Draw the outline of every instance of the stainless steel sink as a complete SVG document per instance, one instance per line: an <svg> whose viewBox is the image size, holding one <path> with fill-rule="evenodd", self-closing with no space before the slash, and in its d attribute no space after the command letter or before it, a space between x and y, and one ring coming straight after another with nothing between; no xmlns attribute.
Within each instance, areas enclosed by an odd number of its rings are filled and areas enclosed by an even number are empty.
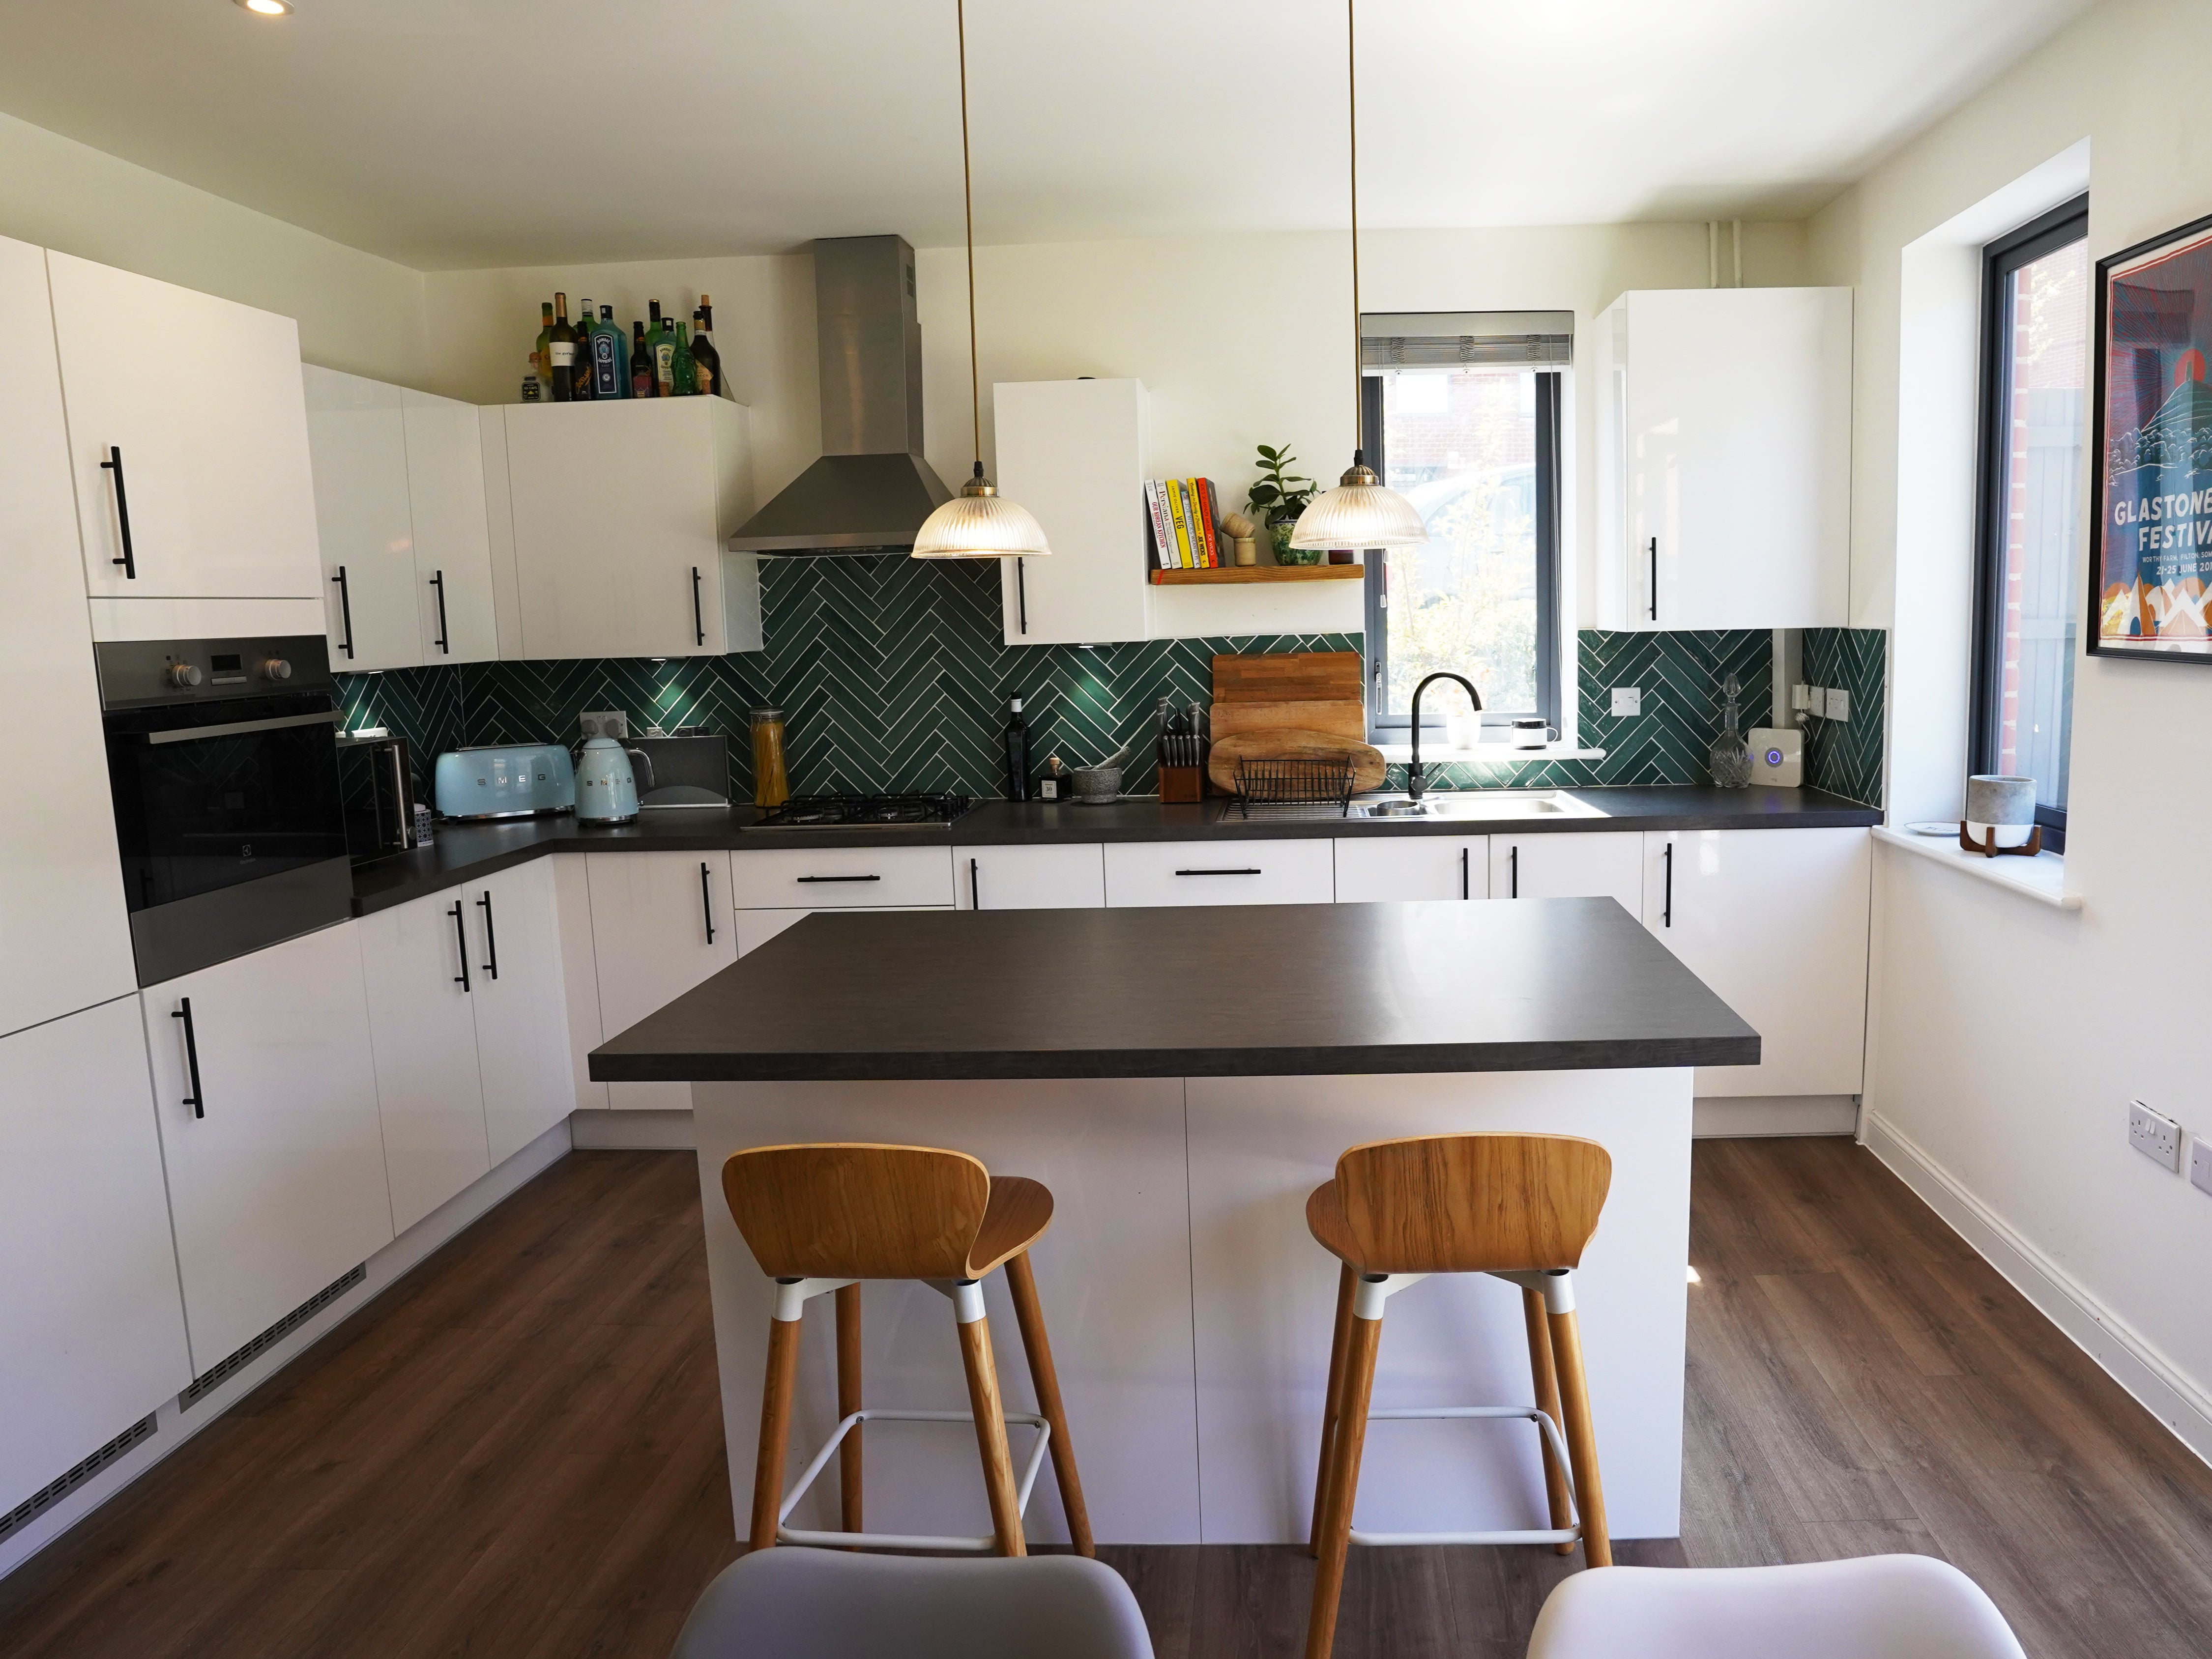
<svg viewBox="0 0 2212 1659"><path fill-rule="evenodd" d="M1406 795L1366 797L1353 802L1352 814L1373 819L1480 820L1555 817L1604 818L1605 811L1559 790L1431 790L1417 802Z"/></svg>

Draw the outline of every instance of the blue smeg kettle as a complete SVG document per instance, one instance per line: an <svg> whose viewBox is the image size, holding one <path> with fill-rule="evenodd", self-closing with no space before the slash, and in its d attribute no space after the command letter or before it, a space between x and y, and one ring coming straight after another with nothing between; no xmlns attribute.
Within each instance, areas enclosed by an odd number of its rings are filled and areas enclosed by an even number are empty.
<svg viewBox="0 0 2212 1659"><path fill-rule="evenodd" d="M638 816L638 791L628 751L617 739L597 736L584 742L577 769L575 815L579 822L615 824L631 822Z"/></svg>

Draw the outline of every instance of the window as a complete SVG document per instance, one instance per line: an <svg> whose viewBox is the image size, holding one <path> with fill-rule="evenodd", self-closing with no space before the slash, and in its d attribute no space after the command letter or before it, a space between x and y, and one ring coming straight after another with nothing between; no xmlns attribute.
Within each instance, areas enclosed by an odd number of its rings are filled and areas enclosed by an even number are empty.
<svg viewBox="0 0 2212 1659"><path fill-rule="evenodd" d="M1431 533L1427 544L1368 554L1366 584L1370 726L1376 736L1406 736L1413 689L1426 674L1444 669L1463 674L1481 689L1486 724L1533 715L1559 725L1558 512L1560 375L1572 336L1569 313L1471 314L1364 318L1363 443L1370 466L1417 507ZM1425 724L1442 724L1447 709L1461 706L1456 694L1425 704Z"/></svg>
<svg viewBox="0 0 2212 1659"><path fill-rule="evenodd" d="M1970 766L1974 772L2034 777L2045 848L2063 851L2077 618L2073 586L2084 557L2083 480L2091 300L2085 196L1990 245L1985 251L1980 515Z"/></svg>

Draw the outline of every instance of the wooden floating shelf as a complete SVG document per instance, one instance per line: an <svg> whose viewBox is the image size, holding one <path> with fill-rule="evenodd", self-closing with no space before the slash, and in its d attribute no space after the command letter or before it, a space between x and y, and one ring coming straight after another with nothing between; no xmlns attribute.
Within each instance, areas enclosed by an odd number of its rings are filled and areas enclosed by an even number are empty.
<svg viewBox="0 0 2212 1659"><path fill-rule="evenodd" d="M1288 581L1349 580L1364 578L1364 566L1356 563L1352 565L1273 566L1225 566L1209 568L1155 568L1148 573L1152 585L1238 584Z"/></svg>

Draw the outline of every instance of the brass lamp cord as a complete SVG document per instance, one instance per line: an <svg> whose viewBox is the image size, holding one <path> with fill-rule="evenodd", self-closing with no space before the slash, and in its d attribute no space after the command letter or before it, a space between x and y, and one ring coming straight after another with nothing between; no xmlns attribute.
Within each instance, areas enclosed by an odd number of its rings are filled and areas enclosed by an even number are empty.
<svg viewBox="0 0 2212 1659"><path fill-rule="evenodd" d="M1354 333L1355 465L1359 463L1363 371L1358 264L1356 71L1356 0L1347 0L1347 64L1350 146L1351 259Z"/></svg>
<svg viewBox="0 0 2212 1659"><path fill-rule="evenodd" d="M980 376L977 351L972 197L972 167L969 153L968 90L964 32L964 0L955 0L958 41L968 292L970 331L971 379L971 414L975 461L974 476L983 477L980 433Z"/></svg>

